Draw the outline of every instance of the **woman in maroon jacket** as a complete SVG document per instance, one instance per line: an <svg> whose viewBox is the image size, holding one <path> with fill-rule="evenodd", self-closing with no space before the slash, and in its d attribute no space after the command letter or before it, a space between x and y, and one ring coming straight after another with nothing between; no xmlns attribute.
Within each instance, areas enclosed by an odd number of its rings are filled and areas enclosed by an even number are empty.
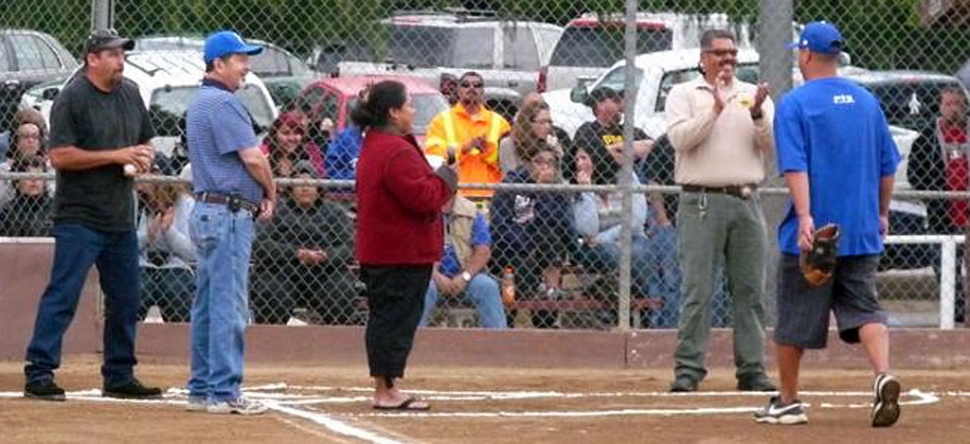
<svg viewBox="0 0 970 444"><path fill-rule="evenodd" d="M443 230L441 208L450 199L457 182L457 175L451 167L443 166L436 173L429 165L411 133L415 110L404 85L395 81L383 81L372 86L366 100L358 104L351 116L355 124L366 131L357 166L356 189L358 200L356 254L366 291L370 313L366 330L366 344L370 373L375 382L374 409L428 410L428 404L402 394L394 383L394 379L403 377L406 363L423 309L424 296L430 280L433 265L443 254Z"/></svg>

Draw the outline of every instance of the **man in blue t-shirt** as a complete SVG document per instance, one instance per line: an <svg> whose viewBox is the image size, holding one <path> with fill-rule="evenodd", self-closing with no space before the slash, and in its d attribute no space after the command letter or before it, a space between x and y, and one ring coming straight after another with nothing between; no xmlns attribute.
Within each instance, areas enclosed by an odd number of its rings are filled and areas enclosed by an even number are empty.
<svg viewBox="0 0 970 444"><path fill-rule="evenodd" d="M239 97L233 93L241 87L250 68L249 56L261 53L262 47L247 44L234 31L219 31L208 36L204 45L206 76L186 112L186 131L196 203L190 217L190 230L197 257L196 294L191 311L191 372L187 410L213 413L252 415L265 412L267 407L242 395L240 388L243 376L244 340L249 310L247 303L248 274L254 231L254 219L269 220L273 215L276 199L276 189L269 164L259 147L250 116Z"/></svg>
<svg viewBox="0 0 970 444"><path fill-rule="evenodd" d="M885 315L876 296L876 272L888 226L888 215L896 168L900 158L877 99L866 90L837 76L838 60L844 42L837 28L824 21L807 24L798 42L789 46L798 49L798 66L807 82L783 97L775 115L774 131L779 170L790 189L791 201L777 234L781 252L777 297L778 319L774 337L781 384L780 393L755 415L758 422L776 424L800 424L808 421L797 395L800 360L805 349L820 349L826 346L830 313L834 313L841 339L848 343L862 343L876 375L871 423L874 427L892 426L898 418L901 386L898 380L889 374L889 339ZM839 225L838 257L831 281L813 288L799 270L799 255L812 250L815 229L828 224Z"/></svg>
<svg viewBox="0 0 970 444"><path fill-rule="evenodd" d="M444 207L444 220L446 231L444 253L440 261L433 270L432 279L426 294L425 304L420 326L426 326L438 302L439 294L452 297L461 296L475 305L480 327L490 329L505 329L508 325L502 302L498 283L487 271L487 266L491 256L491 238L486 218L477 208L475 204L466 198L457 195Z"/></svg>

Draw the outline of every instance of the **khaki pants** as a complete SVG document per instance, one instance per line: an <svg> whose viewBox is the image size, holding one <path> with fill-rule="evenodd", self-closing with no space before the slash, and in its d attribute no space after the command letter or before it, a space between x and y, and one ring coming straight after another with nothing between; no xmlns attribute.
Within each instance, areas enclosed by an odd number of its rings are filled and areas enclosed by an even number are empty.
<svg viewBox="0 0 970 444"><path fill-rule="evenodd" d="M678 252L682 275L681 300L678 339L675 355L675 376L686 375L700 382L707 374L704 362L710 331L711 299L713 295L717 264L723 263L733 307L734 333L734 354L737 376L764 373L764 309L763 304L767 242L764 218L757 193L748 199L717 193L685 193L681 195L677 218L678 230Z"/></svg>

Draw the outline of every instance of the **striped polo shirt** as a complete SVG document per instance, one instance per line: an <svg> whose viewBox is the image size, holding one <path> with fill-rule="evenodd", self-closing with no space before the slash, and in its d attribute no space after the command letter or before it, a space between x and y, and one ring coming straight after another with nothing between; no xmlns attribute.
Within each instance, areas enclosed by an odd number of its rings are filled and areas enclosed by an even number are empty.
<svg viewBox="0 0 970 444"><path fill-rule="evenodd" d="M253 128L252 119L242 102L230 89L220 82L206 78L188 107L186 115L186 131L189 156L192 167L192 180L195 193L209 192L224 194L236 194L245 199L255 203L260 202L264 196L262 187L249 173L237 151L258 146L258 141Z"/></svg>

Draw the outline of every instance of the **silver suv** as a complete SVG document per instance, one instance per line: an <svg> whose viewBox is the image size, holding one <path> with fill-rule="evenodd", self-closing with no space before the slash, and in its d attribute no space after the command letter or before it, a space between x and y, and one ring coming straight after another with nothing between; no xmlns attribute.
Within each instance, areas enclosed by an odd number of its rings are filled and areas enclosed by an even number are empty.
<svg viewBox="0 0 970 444"><path fill-rule="evenodd" d="M29 89L41 83L65 80L79 66L77 61L64 46L49 34L33 30L0 28L0 132L7 129L17 109L21 96Z"/></svg>
<svg viewBox="0 0 970 444"><path fill-rule="evenodd" d="M360 41L330 43L319 46L312 57L311 64L319 71L333 75L347 75L398 72L416 76L437 85L444 74L457 76L472 69L482 75L486 84L486 98L493 107L513 106L522 94L536 90L539 69L547 63L553 50L563 31L559 26L538 22L501 20L495 16L456 10L448 12L402 12L380 21L381 36L378 43L366 44Z"/></svg>

